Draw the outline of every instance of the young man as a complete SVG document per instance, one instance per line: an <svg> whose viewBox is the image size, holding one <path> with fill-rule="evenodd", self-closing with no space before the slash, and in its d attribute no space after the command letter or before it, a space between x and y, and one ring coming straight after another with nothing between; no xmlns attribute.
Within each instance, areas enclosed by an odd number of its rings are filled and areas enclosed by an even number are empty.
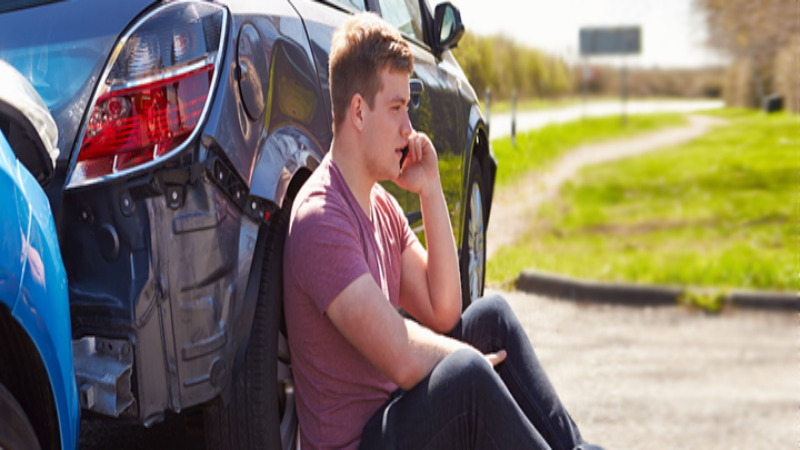
<svg viewBox="0 0 800 450"><path fill-rule="evenodd" d="M330 56L330 80L335 134L329 153L299 193L294 203L284 252L284 301L302 442L304 449L407 448L573 449L583 444L580 434L551 387L522 328L502 297L480 299L461 316L461 297L457 253L439 177L436 152L429 138L412 130L407 111L413 60L408 46L397 31L372 14L358 14L335 33ZM428 250L419 244L397 202L376 182L389 179L420 197ZM419 324L398 314L401 305ZM408 146L409 152L401 170L402 149Z"/></svg>

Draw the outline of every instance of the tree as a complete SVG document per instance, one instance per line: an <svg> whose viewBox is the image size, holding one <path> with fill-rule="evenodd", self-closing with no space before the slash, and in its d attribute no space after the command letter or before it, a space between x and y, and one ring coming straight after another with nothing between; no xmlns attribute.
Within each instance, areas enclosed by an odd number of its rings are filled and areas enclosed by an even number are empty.
<svg viewBox="0 0 800 450"><path fill-rule="evenodd" d="M738 60L748 61L752 75L753 88L759 102L772 90L771 83L773 66L776 56L782 49L789 45L793 36L797 36L800 31L798 12L800 1L796 0L694 0L695 6L704 13L709 35L708 44Z"/></svg>
<svg viewBox="0 0 800 450"><path fill-rule="evenodd" d="M462 39L453 53L474 89L481 95L487 87L492 88L493 99L508 99L513 91L517 91L520 97L528 97L558 95L571 92L573 85L569 69L563 61L540 51L520 44L505 36L484 36L474 35L468 32Z"/></svg>

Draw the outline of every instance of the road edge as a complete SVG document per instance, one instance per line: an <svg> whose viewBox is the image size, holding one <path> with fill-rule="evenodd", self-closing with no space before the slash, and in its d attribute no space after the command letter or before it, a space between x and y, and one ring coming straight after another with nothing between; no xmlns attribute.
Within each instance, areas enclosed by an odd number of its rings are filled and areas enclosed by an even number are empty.
<svg viewBox="0 0 800 450"><path fill-rule="evenodd" d="M706 288L686 288L682 287L603 282L584 280L532 270L522 270L514 282L516 289L533 294L570 301L635 306L675 306L686 292L720 294L723 305L746 309L755 309L780 312L800 312L800 293L793 294L767 291L717 290Z"/></svg>

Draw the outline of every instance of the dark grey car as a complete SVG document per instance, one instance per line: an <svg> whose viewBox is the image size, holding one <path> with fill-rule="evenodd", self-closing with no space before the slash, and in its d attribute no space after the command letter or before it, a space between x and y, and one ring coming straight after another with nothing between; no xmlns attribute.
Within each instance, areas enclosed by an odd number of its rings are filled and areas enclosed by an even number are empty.
<svg viewBox="0 0 800 450"><path fill-rule="evenodd" d="M399 28L411 45L415 57L410 114L414 127L429 134L438 151L443 185L460 254L465 308L484 291L485 241L496 167L475 93L448 49L456 45L464 30L456 7L440 4L433 13L426 0L256 0L200 1L21 0L0 5L0 58L15 66L41 94L57 123L62 154L47 192L54 213L69 284L75 368L83 411L148 425L162 420L166 412L202 409L209 448L291 448L296 438L290 357L281 318L281 254L291 200L327 151L332 137L327 65L332 33L350 14L364 10L376 12ZM390 186L405 210L413 228L422 230L418 198Z"/></svg>

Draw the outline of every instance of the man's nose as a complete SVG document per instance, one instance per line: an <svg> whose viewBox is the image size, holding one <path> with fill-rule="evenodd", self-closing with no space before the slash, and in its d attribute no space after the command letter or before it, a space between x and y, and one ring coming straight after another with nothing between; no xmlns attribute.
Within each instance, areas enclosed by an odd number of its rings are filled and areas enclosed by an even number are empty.
<svg viewBox="0 0 800 450"><path fill-rule="evenodd" d="M410 121L410 118L407 111L406 111L403 118L403 122L401 126L401 135L404 137L408 137L412 134L413 130L413 128Z"/></svg>

